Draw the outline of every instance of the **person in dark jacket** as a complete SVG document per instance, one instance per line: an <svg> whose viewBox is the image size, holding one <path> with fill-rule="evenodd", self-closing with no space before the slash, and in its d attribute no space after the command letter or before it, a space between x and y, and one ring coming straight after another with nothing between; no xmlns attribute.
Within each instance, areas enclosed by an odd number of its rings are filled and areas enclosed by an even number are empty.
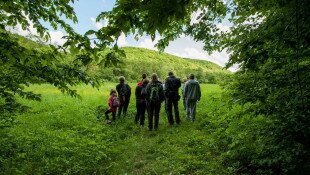
<svg viewBox="0 0 310 175"><path fill-rule="evenodd" d="M158 80L158 78L157 74L153 73L152 76L151 82L147 85L147 100L149 113L148 117L149 127L150 132L153 128L156 130L158 129L159 117L160 110L161 106L161 104L164 100L164 95L162 83ZM154 127L153 124L153 118L154 120Z"/></svg>
<svg viewBox="0 0 310 175"><path fill-rule="evenodd" d="M165 93L167 109L168 117L168 121L171 126L172 124L173 126L174 122L172 111L172 107L174 108L175 118L177 124L181 123L180 122L179 112L178 105L178 101L180 100L180 96L178 91L181 86L181 82L179 78L176 78L173 74L173 72L169 72L168 75L168 76L165 81Z"/></svg>
<svg viewBox="0 0 310 175"><path fill-rule="evenodd" d="M123 112L123 116L126 117L126 115L129 103L130 102L131 90L130 86L127 84L125 84L125 78L126 77L122 76L119 78L119 82L121 82L116 86L116 90L117 90L120 102L120 104L118 110L118 118L120 118L122 112Z"/></svg>
<svg viewBox="0 0 310 175"><path fill-rule="evenodd" d="M135 121L136 125L140 120L140 124L143 128L144 125L145 117L145 112L147 108L146 100L147 94L147 92L146 87L149 82L150 81L145 78L143 81L143 82L141 85L137 85L135 92L136 100L136 105L137 113L135 117Z"/></svg>
<svg viewBox="0 0 310 175"><path fill-rule="evenodd" d="M200 101L201 95L200 85L199 85L198 81L194 80L194 74L190 74L189 79L186 84L183 95L186 101L186 105L187 105L186 109L187 113L187 118L193 121L195 120L196 109L196 105L197 101Z"/></svg>
<svg viewBox="0 0 310 175"><path fill-rule="evenodd" d="M147 78L147 74L145 73L143 73L142 76L142 80L137 83L137 86L142 86L143 84L143 80ZM138 110L135 116L135 119L138 118Z"/></svg>

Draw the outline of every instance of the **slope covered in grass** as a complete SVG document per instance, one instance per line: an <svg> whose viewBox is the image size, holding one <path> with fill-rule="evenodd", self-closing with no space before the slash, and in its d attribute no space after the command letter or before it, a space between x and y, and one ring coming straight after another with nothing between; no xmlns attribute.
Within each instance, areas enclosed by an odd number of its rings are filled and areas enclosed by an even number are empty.
<svg viewBox="0 0 310 175"><path fill-rule="evenodd" d="M149 76L153 73L157 73L160 79L164 79L167 75L168 71L172 71L179 77L183 79L187 77L189 73L194 73L199 81L205 83L217 83L223 81L227 76L232 73L227 70L225 70L221 67L211 62L203 60L198 60L178 57L166 53L162 53L155 51L142 48L128 47L123 47L127 57L122 59L122 63L115 67L104 67L92 66L91 72L108 81L116 81L117 77L121 75L126 76L127 80L132 81L136 81L140 79L142 73L147 73Z"/></svg>

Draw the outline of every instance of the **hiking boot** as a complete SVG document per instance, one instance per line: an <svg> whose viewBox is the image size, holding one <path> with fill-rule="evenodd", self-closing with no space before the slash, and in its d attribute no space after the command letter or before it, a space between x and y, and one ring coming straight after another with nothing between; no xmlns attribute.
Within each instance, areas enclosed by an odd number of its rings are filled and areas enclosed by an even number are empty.
<svg viewBox="0 0 310 175"><path fill-rule="evenodd" d="M110 125L112 122L110 120L106 120L106 124Z"/></svg>

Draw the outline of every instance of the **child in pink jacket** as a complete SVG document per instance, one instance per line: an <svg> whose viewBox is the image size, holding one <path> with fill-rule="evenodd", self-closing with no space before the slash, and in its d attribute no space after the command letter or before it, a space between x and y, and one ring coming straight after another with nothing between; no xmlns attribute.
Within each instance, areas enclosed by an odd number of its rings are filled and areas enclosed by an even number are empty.
<svg viewBox="0 0 310 175"><path fill-rule="evenodd" d="M107 114L112 113L112 114L113 119L112 117L113 122L115 122L116 116L117 107L119 106L119 102L116 92L116 90L112 89L111 88L110 95L110 96L108 100L108 106L109 106L105 113L106 118L106 122L107 124L111 124L111 121L109 119L109 115Z"/></svg>

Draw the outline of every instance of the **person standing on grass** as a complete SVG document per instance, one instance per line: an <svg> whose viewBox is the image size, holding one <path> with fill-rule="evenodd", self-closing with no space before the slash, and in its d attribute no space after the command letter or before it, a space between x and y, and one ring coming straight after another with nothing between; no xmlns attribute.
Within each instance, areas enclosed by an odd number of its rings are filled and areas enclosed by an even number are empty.
<svg viewBox="0 0 310 175"><path fill-rule="evenodd" d="M127 84L125 84L125 78L124 76L120 76L119 78L119 82L120 82L116 87L120 101L120 105L118 111L118 118L120 118L122 111L123 113L123 115L125 119L129 103L130 102L131 90L130 86Z"/></svg>
<svg viewBox="0 0 310 175"><path fill-rule="evenodd" d="M165 97L164 104L164 108L165 112L167 115L168 117L167 106L167 101ZM165 95L166 90L165 85L165 80L162 85L163 85L163 90Z"/></svg>
<svg viewBox="0 0 310 175"><path fill-rule="evenodd" d="M147 74L145 73L143 73L142 76L142 80L138 82L139 83L136 85L141 86L143 85L143 80L147 78Z"/></svg>
<svg viewBox="0 0 310 175"><path fill-rule="evenodd" d="M182 97L183 105L184 110L186 111L186 101L184 96L184 92L186 84L186 82L187 82L189 78L185 79L184 78L183 83L184 83L182 89L181 88L182 93Z"/></svg>
<svg viewBox="0 0 310 175"><path fill-rule="evenodd" d="M142 80L137 83L137 86L142 86L143 84L143 80L147 78L147 74L145 73L143 73L142 76ZM138 109L137 112L135 116L135 119L138 118Z"/></svg>
<svg viewBox="0 0 310 175"><path fill-rule="evenodd" d="M186 84L184 91L184 97L186 101L186 110L187 114L186 117L192 121L196 120L195 119L196 109L196 105L197 101L200 101L201 95L200 85L199 85L198 81L194 80L194 74L190 74L189 79Z"/></svg>
<svg viewBox="0 0 310 175"><path fill-rule="evenodd" d="M157 74L153 73L151 77L152 78L150 83L147 86L147 100L149 113L148 117L149 127L150 132L154 128L156 130L158 129L159 115L161 104L164 100L164 95L162 83L158 80L158 78ZM154 127L153 124L153 118L154 120Z"/></svg>
<svg viewBox="0 0 310 175"><path fill-rule="evenodd" d="M119 106L119 99L117 97L116 90L112 89L111 88L110 95L110 96L108 100L108 106L109 106L107 110L105 112L106 122L107 124L111 124L111 121L109 119L109 113L112 113L112 118L113 122L115 122L116 116L117 107Z"/></svg>
<svg viewBox="0 0 310 175"><path fill-rule="evenodd" d="M146 103L147 92L146 88L148 83L150 81L145 78L143 81L142 85L138 85L136 88L135 92L136 100L136 105L137 113L135 117L135 121L136 125L140 120L140 126L144 127L145 116L145 112L147 108L147 101Z"/></svg>
<svg viewBox="0 0 310 175"><path fill-rule="evenodd" d="M174 72L170 72L169 71L168 76L165 81L165 93L167 109L168 117L168 121L171 126L172 124L173 126L174 122L172 111L172 107L174 108L175 118L177 124L180 124L180 120L178 106L178 101L180 100L180 96L178 91L181 86L181 82L180 79L175 77L173 73Z"/></svg>

